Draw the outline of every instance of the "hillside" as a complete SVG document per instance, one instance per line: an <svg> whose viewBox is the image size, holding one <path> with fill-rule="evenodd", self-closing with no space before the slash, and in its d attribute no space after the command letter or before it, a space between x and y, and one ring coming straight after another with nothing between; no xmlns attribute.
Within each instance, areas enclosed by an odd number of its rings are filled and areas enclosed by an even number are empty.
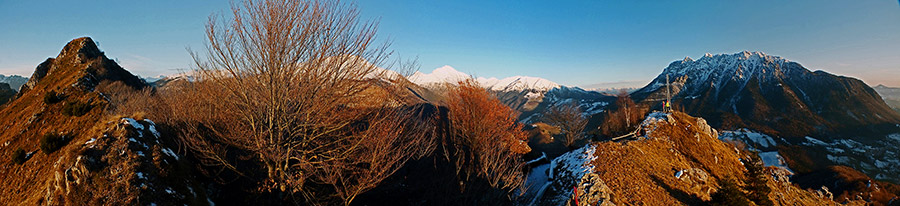
<svg viewBox="0 0 900 206"><path fill-rule="evenodd" d="M554 176L551 185L539 202L543 205L558 205L575 202L567 199L573 195L573 185L577 185L580 205L597 203L621 205L643 204L650 205L701 205L713 200L712 196L720 189L725 179L732 179L742 186L750 184L752 178L747 175L748 171L745 161L753 154L717 139L717 132L706 124L705 120L678 113L667 115L660 113L652 113L643 123L643 135L623 142L604 142L596 143L563 155L553 161L551 175ZM777 205L838 205L823 191L803 190L787 179L791 172L775 167L763 168L763 182L771 191L766 197ZM863 205L861 201L850 201L848 205Z"/></svg>
<svg viewBox="0 0 900 206"><path fill-rule="evenodd" d="M113 84L121 85L122 89L140 89L147 86L136 77L105 56L90 38L84 37L70 41L56 58L49 58L39 66L14 100L0 110L0 128L4 128L0 134L0 155L4 156L0 173L5 177L0 180L0 204L51 205L91 204L100 205L137 204L143 205L158 204L206 204L205 199L201 197L204 191L190 189L195 183L184 175L187 170L181 158L164 142L171 141L159 135L152 120L140 119L140 115L134 116L137 120L120 116L108 116L103 112L110 104L110 96L98 91Z"/></svg>
<svg viewBox="0 0 900 206"><path fill-rule="evenodd" d="M5 83L0 83L0 105L4 104L10 100L16 95L16 91L11 88L9 84Z"/></svg>
<svg viewBox="0 0 900 206"><path fill-rule="evenodd" d="M696 60L689 58L671 63L661 74L645 87L633 93L635 99L654 106L665 99L666 77L672 82L673 103L676 107L692 115L706 117L714 127L726 129L749 128L769 134L784 137L801 138L808 135L831 136L862 133L887 134L898 128L889 127L900 122L900 114L893 112L875 91L858 79L834 75L821 71L812 72L798 63L780 57L768 55L761 52L745 52L731 54L708 55Z"/></svg>

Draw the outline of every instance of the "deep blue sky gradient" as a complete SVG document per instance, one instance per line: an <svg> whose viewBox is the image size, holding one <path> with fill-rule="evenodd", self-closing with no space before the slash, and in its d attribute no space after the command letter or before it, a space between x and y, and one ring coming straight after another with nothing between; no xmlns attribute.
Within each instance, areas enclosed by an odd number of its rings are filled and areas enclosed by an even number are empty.
<svg viewBox="0 0 900 206"><path fill-rule="evenodd" d="M857 77L872 85L900 86L900 6L897 1L879 0L849 1L830 0L776 1L539 1L535 0L469 1L438 1L395 0L391 1L357 1L363 18L380 20L380 35L393 42L392 47L402 58L418 58L423 73L444 65L450 65L461 71L485 77L501 77L521 75L542 77L565 85L586 86L643 86L671 62L689 56L697 59L706 53L733 53L745 50L760 51L799 62L812 70L823 70L841 75ZM94 38L110 58L117 58L126 69L143 76L170 74L190 67L191 61L186 49L202 50L205 39L203 30L209 14L229 9L229 1L0 1L0 74L30 75L36 65L48 57L56 56L63 45L72 38L88 35Z"/></svg>

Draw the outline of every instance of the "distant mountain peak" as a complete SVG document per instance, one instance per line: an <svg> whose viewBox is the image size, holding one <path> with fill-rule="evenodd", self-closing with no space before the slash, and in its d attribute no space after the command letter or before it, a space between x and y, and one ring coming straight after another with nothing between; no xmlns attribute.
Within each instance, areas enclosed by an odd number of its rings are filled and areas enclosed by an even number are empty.
<svg viewBox="0 0 900 206"><path fill-rule="evenodd" d="M735 115L741 117L743 122L753 122L762 130L776 130L787 136L798 136L843 131L856 125L900 122L900 117L891 111L878 96L873 89L856 79L839 76L820 71L812 72L798 63L779 57L760 52L744 51L730 54L707 54L696 60L685 59L673 61L649 85L631 94L638 100L652 102L660 102L667 99L667 94L671 94L671 100L693 114L724 120ZM729 121L718 121L714 124L725 127L744 126L744 123ZM788 125L805 127L801 129L793 129Z"/></svg>
<svg viewBox="0 0 900 206"><path fill-rule="evenodd" d="M143 81L120 66L114 61L107 58L90 37L81 37L70 41L63 48L56 58L49 58L35 68L34 72L22 88L22 90L30 90L34 88L47 76L56 75L60 75L53 84L62 84L66 81L74 81L71 85L87 91L92 91L101 81L121 81L127 85L136 88L141 88L147 85Z"/></svg>
<svg viewBox="0 0 900 206"><path fill-rule="evenodd" d="M541 91L547 91L551 89L560 87L560 85L549 80L537 77L525 76L513 76L504 78L488 77L490 78L481 77L475 78L468 74L459 71L448 65L434 69L431 73L416 72L407 78L412 82L423 86L447 84L456 84L457 82L472 78L482 86L488 89L503 91L509 91L514 90L518 91L531 89Z"/></svg>
<svg viewBox="0 0 900 206"><path fill-rule="evenodd" d="M513 76L508 78L498 79L493 77L491 78L487 78L479 77L477 80L480 84L486 88L493 90L506 91L531 89L539 91L548 91L555 88L559 88L561 85L558 84L549 80L537 77L523 76Z"/></svg>
<svg viewBox="0 0 900 206"><path fill-rule="evenodd" d="M415 73L408 77L409 81L423 86L448 83L451 84L456 84L457 82L465 80L472 77L469 75L458 71L452 67L448 65L443 66L435 69L430 73L424 73L417 71Z"/></svg>
<svg viewBox="0 0 900 206"><path fill-rule="evenodd" d="M103 54L98 47L94 41L89 37L81 37L73 40L68 43L67 44L60 53L58 58L61 58L73 55L83 55L82 58L90 59L98 57L103 55Z"/></svg>
<svg viewBox="0 0 900 206"><path fill-rule="evenodd" d="M671 77L685 76L689 76L695 79L705 79L710 78L717 80L732 78L748 80L751 77L759 77L762 79L770 79L767 77L782 76L788 74L810 72L799 65L790 65L795 63L778 56L768 55L762 52L757 52L743 51L738 53L728 54L711 54L707 53L699 59L695 60L688 57L680 61L675 61L665 68L663 72L660 76L664 79L667 74Z"/></svg>

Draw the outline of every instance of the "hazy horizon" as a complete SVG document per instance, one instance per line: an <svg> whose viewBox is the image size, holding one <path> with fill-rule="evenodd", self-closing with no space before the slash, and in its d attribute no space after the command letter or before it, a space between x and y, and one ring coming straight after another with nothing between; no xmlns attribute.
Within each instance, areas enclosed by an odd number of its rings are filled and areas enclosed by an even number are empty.
<svg viewBox="0 0 900 206"><path fill-rule="evenodd" d="M379 35L393 43L391 49L404 58L417 58L423 73L447 64L462 72L482 77L534 76L544 78L563 85L586 87L643 87L672 62L687 57L698 59L706 53L727 54L743 51L759 51L800 63L811 70L822 70L838 75L858 78L870 85L900 86L900 58L896 58L900 45L900 4L896 1L827 2L807 1L720 2L716 1L676 2L629 2L579 1L551 2L529 1L510 3L474 1L430 2L398 0L386 2L361 1L356 3L363 19L379 20ZM82 36L90 36L100 43L100 48L132 73L145 77L176 73L189 68L192 61L186 49L204 50L204 26L210 13L221 13L229 8L229 2L134 2L100 1L89 4L63 1L45 2L0 2L0 21L4 29L0 33L0 74L29 76L38 64L48 57L55 57L67 41Z"/></svg>

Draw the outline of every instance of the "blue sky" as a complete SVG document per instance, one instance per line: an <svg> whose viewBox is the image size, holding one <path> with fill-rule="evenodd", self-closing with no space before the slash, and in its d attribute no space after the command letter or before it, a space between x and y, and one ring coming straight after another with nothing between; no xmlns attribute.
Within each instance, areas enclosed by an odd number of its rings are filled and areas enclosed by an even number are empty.
<svg viewBox="0 0 900 206"><path fill-rule="evenodd" d="M362 17L380 19L379 35L393 41L392 48L403 58L418 58L423 73L444 65L450 65L460 71L486 77L521 75L542 77L565 85L586 86L643 86L672 61L689 56L697 59L706 53L733 53L745 50L760 51L799 62L811 70L824 70L832 73L859 78L872 85L900 86L900 5L898 1L876 0L855 1L821 0L797 1L539 1L432 1L396 0L392 1L357 1ZM228 1L162 1L135 1L1 1L0 7L0 74L30 75L35 66L46 58L56 56L63 45L72 38L85 35L93 37L110 58L117 58L126 69L143 76L174 73L190 66L191 60L185 48L202 49L204 40L203 26L211 13L226 11L229 5Z"/></svg>

